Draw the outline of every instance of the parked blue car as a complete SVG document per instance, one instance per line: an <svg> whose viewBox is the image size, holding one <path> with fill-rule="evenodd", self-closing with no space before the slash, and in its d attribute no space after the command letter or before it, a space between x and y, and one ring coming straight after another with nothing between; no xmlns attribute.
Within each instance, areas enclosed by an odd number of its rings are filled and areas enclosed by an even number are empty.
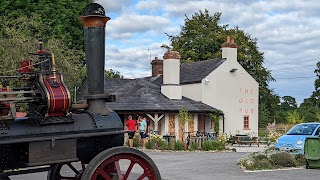
<svg viewBox="0 0 320 180"><path fill-rule="evenodd" d="M320 123L318 122L313 122L311 123L304 123L296 125L289 130L286 134L278 138L275 144L275 148L279 150L286 151L296 154L304 154L304 144L306 137L320 136Z"/></svg>

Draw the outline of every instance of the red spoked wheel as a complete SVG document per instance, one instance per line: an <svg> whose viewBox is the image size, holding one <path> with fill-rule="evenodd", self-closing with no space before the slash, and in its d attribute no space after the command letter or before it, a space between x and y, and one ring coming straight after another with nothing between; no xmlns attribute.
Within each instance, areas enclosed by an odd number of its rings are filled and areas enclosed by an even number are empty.
<svg viewBox="0 0 320 180"><path fill-rule="evenodd" d="M83 172L85 168L85 164L81 163L67 163L63 164L57 164L51 165L51 167L49 171L48 170L47 180L80 180Z"/></svg>
<svg viewBox="0 0 320 180"><path fill-rule="evenodd" d="M132 148L124 147L116 147L105 150L96 156L92 159L83 173L81 180L112 180L116 179L121 180L127 180L131 179L138 180L161 180L160 172L153 161L149 156L142 152L138 150Z"/></svg>

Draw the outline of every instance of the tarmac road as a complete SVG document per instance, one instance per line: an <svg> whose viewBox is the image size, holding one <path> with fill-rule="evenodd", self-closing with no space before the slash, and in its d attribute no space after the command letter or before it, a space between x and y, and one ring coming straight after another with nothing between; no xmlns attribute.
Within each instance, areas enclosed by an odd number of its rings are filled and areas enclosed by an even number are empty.
<svg viewBox="0 0 320 180"><path fill-rule="evenodd" d="M320 175L320 170L300 169L257 172L244 172L237 164L237 160L243 157L248 153L244 152L225 152L221 153L203 152L155 152L145 151L154 161L157 165L161 173L163 180L234 180L257 180L255 179L264 180L276 179L291 180L300 180L304 179L313 180L318 180ZM11 177L12 180L46 180L46 172L32 174L20 175Z"/></svg>

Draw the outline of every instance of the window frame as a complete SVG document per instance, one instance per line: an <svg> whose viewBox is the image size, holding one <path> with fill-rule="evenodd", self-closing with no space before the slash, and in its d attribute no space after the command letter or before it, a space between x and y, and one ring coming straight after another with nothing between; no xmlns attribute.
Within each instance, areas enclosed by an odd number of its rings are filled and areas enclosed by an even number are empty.
<svg viewBox="0 0 320 180"><path fill-rule="evenodd" d="M250 130L250 119L249 115L244 115L243 118L243 130Z"/></svg>

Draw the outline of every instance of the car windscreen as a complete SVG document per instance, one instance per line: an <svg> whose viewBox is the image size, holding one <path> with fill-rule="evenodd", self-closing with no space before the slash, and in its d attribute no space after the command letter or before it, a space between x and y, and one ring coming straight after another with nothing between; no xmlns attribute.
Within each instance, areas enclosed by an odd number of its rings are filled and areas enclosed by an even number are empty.
<svg viewBox="0 0 320 180"><path fill-rule="evenodd" d="M300 124L298 125L297 125L291 128L287 133L287 135L312 135L315 129L318 125L319 124Z"/></svg>

